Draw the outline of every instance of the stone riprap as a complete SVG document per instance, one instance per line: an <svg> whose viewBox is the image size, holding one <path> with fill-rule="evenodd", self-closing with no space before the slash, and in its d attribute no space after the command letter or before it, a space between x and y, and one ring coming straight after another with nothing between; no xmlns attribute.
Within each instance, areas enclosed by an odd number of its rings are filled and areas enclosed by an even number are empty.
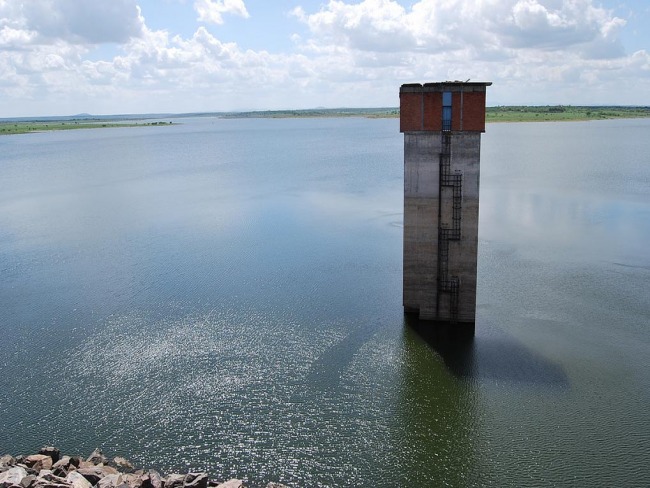
<svg viewBox="0 0 650 488"><path fill-rule="evenodd" d="M207 473L170 474L164 477L154 470L135 469L133 465L124 458L116 457L110 460L98 448L86 458L61 454L60 450L54 447L44 447L37 454L13 456L8 454L0 456L0 488L210 488L246 488L242 480L234 479L221 482L210 479ZM268 483L265 488L288 488L278 483Z"/></svg>

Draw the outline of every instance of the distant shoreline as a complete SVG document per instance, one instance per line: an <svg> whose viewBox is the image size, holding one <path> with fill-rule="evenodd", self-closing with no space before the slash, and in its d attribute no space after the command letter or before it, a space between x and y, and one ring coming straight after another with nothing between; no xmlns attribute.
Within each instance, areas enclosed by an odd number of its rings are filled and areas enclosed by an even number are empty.
<svg viewBox="0 0 650 488"><path fill-rule="evenodd" d="M486 108L486 122L530 122L553 121L577 121L636 118L650 118L650 107L646 106L629 107L625 106L561 106L502 106Z"/></svg>
<svg viewBox="0 0 650 488"><path fill-rule="evenodd" d="M165 118L213 117L227 119L266 118L336 118L347 117L382 118L400 118L399 108L395 107L376 108L309 109L299 110L279 110L236 112L221 112L144 115L139 120L137 115L100 116L77 119L73 117L52 117L0 119L0 135L21 134L57 130L91 129L104 128L158 126L172 125L172 121L152 121L156 119ZM650 118L650 107L646 106L629 107L625 106L498 106L486 108L486 123L501 122L532 122L577 121L631 118Z"/></svg>
<svg viewBox="0 0 650 488"><path fill-rule="evenodd" d="M164 126L171 125L173 122L164 122L160 121L151 122L141 121L137 122L117 119L93 120L47 119L49 120L18 120L0 121L0 135L23 134L48 131L88 129L131 127Z"/></svg>

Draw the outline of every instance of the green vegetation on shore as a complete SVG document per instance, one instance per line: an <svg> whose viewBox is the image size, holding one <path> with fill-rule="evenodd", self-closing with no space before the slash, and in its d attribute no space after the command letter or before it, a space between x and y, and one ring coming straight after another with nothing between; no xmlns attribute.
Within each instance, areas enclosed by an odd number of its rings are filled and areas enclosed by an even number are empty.
<svg viewBox="0 0 650 488"><path fill-rule="evenodd" d="M650 107L604 106L500 106L486 108L486 122L566 121L593 120L620 118L635 118L650 117ZM399 118L400 114L399 108L351 108L349 109L326 109L292 110L235 112L218 115L224 118L301 118L324 117L356 117L379 118Z"/></svg>
<svg viewBox="0 0 650 488"><path fill-rule="evenodd" d="M595 120L622 118L650 118L650 107L645 106L502 106L486 107L486 122L527 122ZM70 118L39 120L0 120L0 135L19 134L44 131L99 128L136 127L171 125L172 122L135 120L117 116L113 118L81 119ZM179 118L188 117L248 118L322 118L355 117L378 118L399 118L400 112L398 107L384 107L382 108L352 108L260 111L238 112L217 112L194 114L166 114L162 116ZM154 118L153 114L142 118Z"/></svg>
<svg viewBox="0 0 650 488"><path fill-rule="evenodd" d="M328 109L324 108L320 109L282 110L259 111L239 112L232 112L221 114L220 117L225 118L323 118L356 117L379 118L399 118L399 108L390 108L348 108Z"/></svg>
<svg viewBox="0 0 650 488"><path fill-rule="evenodd" d="M499 106L486 108L486 122L512 122L563 121L596 120L619 118L639 118L650 117L650 107L604 106Z"/></svg>
<svg viewBox="0 0 650 488"><path fill-rule="evenodd" d="M36 121L0 121L0 135L21 134L46 131L59 130L89 129L104 128L129 127L139 127L163 125L169 125L173 122L143 122L96 120L91 121L87 120L58 120Z"/></svg>

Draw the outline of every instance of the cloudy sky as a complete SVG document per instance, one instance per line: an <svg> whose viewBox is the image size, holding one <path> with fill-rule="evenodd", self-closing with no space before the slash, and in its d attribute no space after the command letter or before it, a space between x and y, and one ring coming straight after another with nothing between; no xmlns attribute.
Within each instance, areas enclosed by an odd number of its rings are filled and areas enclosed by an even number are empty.
<svg viewBox="0 0 650 488"><path fill-rule="evenodd" d="M650 105L650 0L173 0L0 0L0 117L47 115L217 111L260 109L398 106L398 90L401 83L452 80L493 81L488 93L488 105L537 104L621 104Z"/></svg>

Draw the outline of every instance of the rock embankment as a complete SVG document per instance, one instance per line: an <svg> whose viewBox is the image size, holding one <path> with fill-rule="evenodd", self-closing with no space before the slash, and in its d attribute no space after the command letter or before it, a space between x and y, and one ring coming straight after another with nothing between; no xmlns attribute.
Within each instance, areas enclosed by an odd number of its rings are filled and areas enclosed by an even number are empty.
<svg viewBox="0 0 650 488"><path fill-rule="evenodd" d="M233 479L221 482L210 479L207 473L170 474L164 477L154 470L135 470L133 465L124 458L116 457L110 460L97 448L86 460L78 456L61 455L59 449L52 447L44 447L36 454L14 457L10 455L0 456L0 488L246 488L242 480ZM265 488L286 488L283 484L269 483Z"/></svg>

